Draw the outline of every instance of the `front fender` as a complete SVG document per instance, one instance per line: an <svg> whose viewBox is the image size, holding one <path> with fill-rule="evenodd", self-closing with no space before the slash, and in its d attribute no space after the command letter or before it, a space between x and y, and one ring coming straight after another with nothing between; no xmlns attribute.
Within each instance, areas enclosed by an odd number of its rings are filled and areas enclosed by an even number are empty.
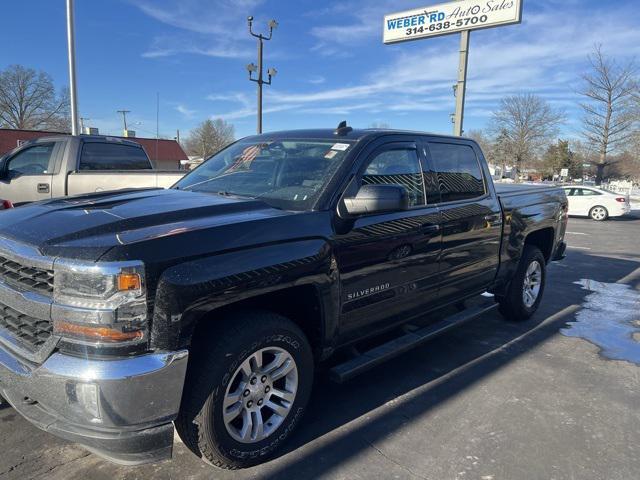
<svg viewBox="0 0 640 480"><path fill-rule="evenodd" d="M198 320L215 309L257 296L295 286L312 284L319 290L320 298L327 298L326 303L330 305L332 296L337 295L337 283L332 268L330 247L324 239L310 239L257 247L209 256L170 267L161 274L157 287L151 329L151 345L157 348L188 348L194 327Z"/></svg>

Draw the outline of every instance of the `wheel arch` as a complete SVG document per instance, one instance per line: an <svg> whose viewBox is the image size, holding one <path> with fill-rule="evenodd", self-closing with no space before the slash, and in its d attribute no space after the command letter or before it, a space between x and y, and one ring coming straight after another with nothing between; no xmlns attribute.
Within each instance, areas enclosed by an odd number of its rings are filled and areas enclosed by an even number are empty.
<svg viewBox="0 0 640 480"><path fill-rule="evenodd" d="M200 315L191 322L189 332L183 332L189 339L189 344L194 345L197 340L201 338L205 339L214 333L220 319L229 317L238 312L255 311L264 311L278 314L290 320L302 330L314 351L314 356L321 354L325 332L324 310L320 292L317 286L312 284L304 284L280 289L242 299L237 300L227 304L214 307Z"/></svg>
<svg viewBox="0 0 640 480"><path fill-rule="evenodd" d="M550 261L554 246L555 240L555 229L552 227L546 227L541 229L533 231L526 236L524 245L530 245L535 246L540 249L547 263Z"/></svg>

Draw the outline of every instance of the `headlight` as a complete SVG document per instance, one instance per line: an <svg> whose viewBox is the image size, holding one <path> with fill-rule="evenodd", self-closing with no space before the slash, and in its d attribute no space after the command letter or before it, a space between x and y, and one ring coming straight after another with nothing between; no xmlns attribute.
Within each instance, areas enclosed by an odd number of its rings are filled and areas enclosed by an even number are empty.
<svg viewBox="0 0 640 480"><path fill-rule="evenodd" d="M121 342L140 341L145 337L147 312L146 293L144 278L144 265L140 262L94 263L83 263L61 260L54 263L54 288L52 314L55 332L63 336L95 342Z"/></svg>

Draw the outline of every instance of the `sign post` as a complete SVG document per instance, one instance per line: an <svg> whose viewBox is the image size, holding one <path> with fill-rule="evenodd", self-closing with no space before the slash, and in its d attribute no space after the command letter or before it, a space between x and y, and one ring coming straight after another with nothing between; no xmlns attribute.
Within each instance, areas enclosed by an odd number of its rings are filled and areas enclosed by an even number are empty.
<svg viewBox="0 0 640 480"><path fill-rule="evenodd" d="M454 120L454 134L461 137L463 130L464 111L470 30L480 29L520 23L522 12L522 0L487 0L483 1L469 0L462 0L386 15L384 19L383 34L383 43L390 44L461 32L459 62L457 83L455 88L456 100L456 110Z"/></svg>
<svg viewBox="0 0 640 480"><path fill-rule="evenodd" d="M455 89L456 103L454 122L454 135L462 137L463 131L464 105L466 93L466 85L468 58L469 41L470 33L469 29L461 32L460 43L460 53L457 84Z"/></svg>

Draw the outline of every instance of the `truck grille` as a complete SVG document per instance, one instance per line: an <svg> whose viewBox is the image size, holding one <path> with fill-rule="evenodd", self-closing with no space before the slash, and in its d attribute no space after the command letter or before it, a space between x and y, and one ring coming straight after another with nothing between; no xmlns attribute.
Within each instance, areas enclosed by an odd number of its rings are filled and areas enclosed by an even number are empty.
<svg viewBox="0 0 640 480"><path fill-rule="evenodd" d="M23 265L6 257L0 256L0 278L6 282L19 288L33 291L44 295L51 296L53 292L53 287L54 275L52 270L47 270Z"/></svg>
<svg viewBox="0 0 640 480"><path fill-rule="evenodd" d="M35 318L21 313L1 303L0 304L0 326L6 329L14 336L33 349L37 349L45 343L52 333L52 325L50 321Z"/></svg>

